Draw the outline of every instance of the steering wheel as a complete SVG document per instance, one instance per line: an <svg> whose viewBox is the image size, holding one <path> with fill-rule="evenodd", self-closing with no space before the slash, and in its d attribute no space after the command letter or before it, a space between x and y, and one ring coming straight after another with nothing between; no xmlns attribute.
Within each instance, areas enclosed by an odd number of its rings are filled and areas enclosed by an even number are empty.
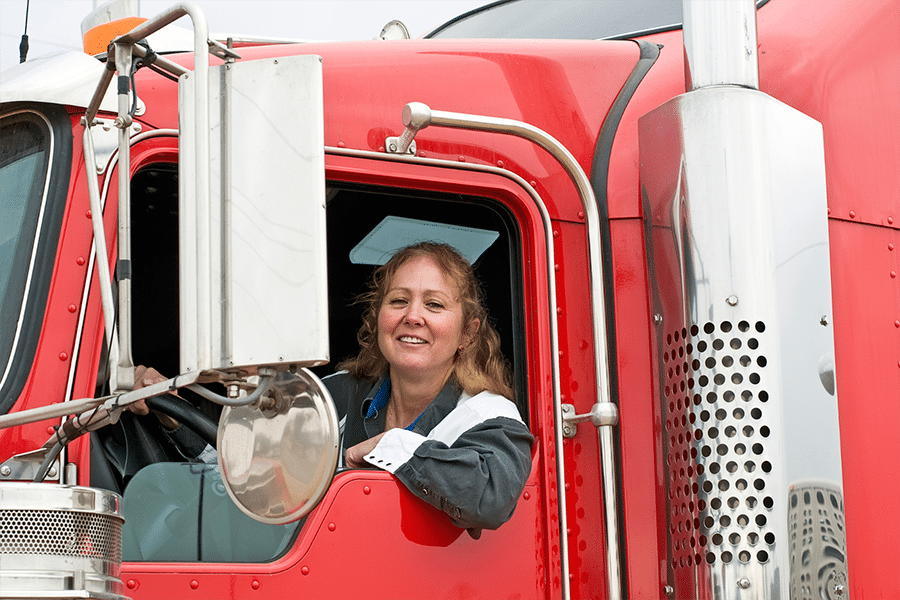
<svg viewBox="0 0 900 600"><path fill-rule="evenodd" d="M190 429L215 449L217 445L217 435L218 425L212 418L192 404L180 398L170 394L166 394L159 396L153 397L146 400L148 407L172 418Z"/></svg>

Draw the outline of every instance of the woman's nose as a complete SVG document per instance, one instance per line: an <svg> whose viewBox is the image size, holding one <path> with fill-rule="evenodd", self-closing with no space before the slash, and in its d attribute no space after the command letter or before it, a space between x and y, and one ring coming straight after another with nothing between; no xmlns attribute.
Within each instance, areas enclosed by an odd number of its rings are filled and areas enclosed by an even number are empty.
<svg viewBox="0 0 900 600"><path fill-rule="evenodd" d="M422 312L422 307L417 303L410 303L404 315L404 322L415 325L420 325L424 323Z"/></svg>

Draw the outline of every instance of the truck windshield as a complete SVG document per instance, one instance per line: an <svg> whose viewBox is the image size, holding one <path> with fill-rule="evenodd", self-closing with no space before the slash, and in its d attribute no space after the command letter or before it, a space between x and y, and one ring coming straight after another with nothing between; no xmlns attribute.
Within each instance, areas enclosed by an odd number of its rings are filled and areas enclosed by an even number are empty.
<svg viewBox="0 0 900 600"><path fill-rule="evenodd" d="M32 115L23 114L0 121L0 386L5 379L9 362L19 336L17 330L20 324L29 273L36 241L36 233L49 161L49 137L46 125Z"/></svg>
<svg viewBox="0 0 900 600"><path fill-rule="evenodd" d="M680 27L682 20L682 0L532 0L507 0L492 4L457 18L442 26L427 36L431 38L556 39L602 39Z"/></svg>

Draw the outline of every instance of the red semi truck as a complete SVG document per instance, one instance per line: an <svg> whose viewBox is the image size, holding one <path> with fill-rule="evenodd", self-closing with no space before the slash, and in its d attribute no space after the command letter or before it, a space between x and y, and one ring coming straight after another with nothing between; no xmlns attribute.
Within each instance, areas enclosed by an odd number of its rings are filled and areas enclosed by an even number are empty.
<svg viewBox="0 0 900 600"><path fill-rule="evenodd" d="M893 0L606 3L501 1L455 19L423 39L301 44L211 38L203 14L187 2L148 20L107 11L84 22L86 52L36 58L2 73L0 98L0 597L179 598L899 598L900 587L900 3ZM530 477L510 521L474 540L384 471L336 468L340 445L334 407L318 381L355 350L361 308L353 302L376 264L405 243L424 238L452 243L473 262L514 374L517 404L535 439ZM225 403L217 422L194 404L152 404L203 435L218 450L187 461L124 405L160 392L178 390ZM193 52L171 53L155 34L185 15L193 25ZM131 390L136 364L178 376L150 388Z"/></svg>

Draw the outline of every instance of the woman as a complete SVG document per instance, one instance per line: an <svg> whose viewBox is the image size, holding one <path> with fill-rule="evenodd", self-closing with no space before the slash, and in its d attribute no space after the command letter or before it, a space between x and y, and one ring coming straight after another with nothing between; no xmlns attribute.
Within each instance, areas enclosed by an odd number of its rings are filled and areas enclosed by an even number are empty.
<svg viewBox="0 0 900 600"><path fill-rule="evenodd" d="M391 472L418 497L448 514L455 525L467 528L476 539L482 528L495 529L510 518L530 471L532 437L513 402L506 362L499 349L499 337L488 320L471 266L449 245L421 242L400 251L374 273L362 326L359 332L360 354L338 365L342 370L324 381L345 417L343 440L346 467L372 466Z"/></svg>

